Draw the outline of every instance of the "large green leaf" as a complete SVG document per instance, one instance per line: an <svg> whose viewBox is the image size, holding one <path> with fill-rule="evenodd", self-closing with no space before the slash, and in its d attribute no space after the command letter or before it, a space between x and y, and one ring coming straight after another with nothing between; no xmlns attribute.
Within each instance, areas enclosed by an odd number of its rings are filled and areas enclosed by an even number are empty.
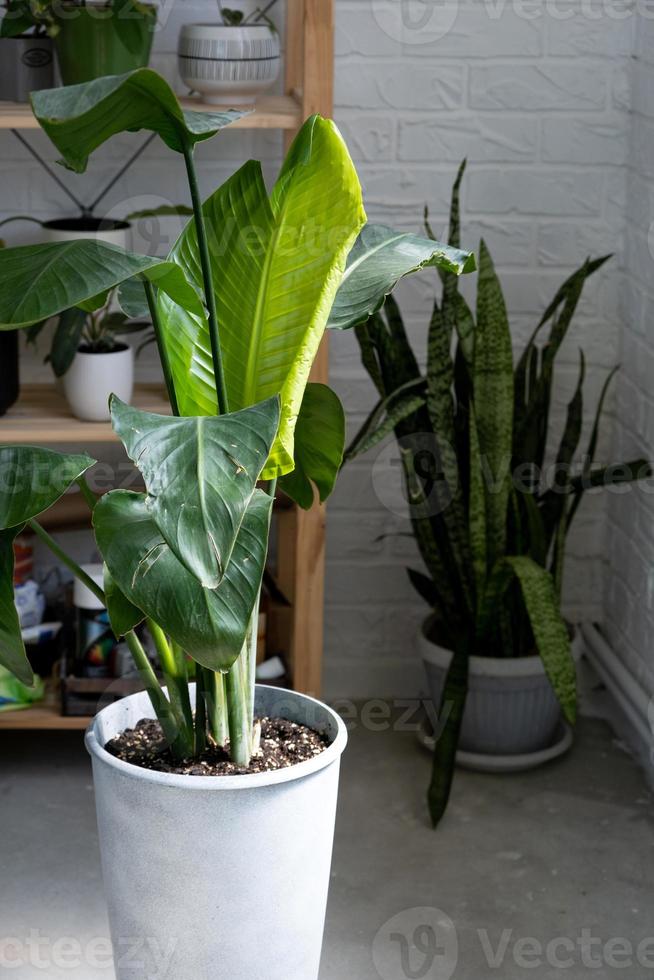
<svg viewBox="0 0 654 980"><path fill-rule="evenodd" d="M219 417L174 418L140 411L125 404L114 396L111 400L112 427L123 443L128 454L143 476L148 495L146 501L148 512L177 559L208 589L215 589L223 578L244 516L276 435L279 421L279 399L275 397L237 413Z"/></svg>
<svg viewBox="0 0 654 980"><path fill-rule="evenodd" d="M172 89L157 73L144 67L123 75L102 77L84 84L33 92L31 100L34 113L41 126L61 153L67 166L82 173L86 168L90 154L112 136L125 131L133 132L144 129L156 132L171 149L180 152L200 141L211 138L220 130L245 115L247 111L231 109L219 112L207 113L182 110Z"/></svg>
<svg viewBox="0 0 654 980"><path fill-rule="evenodd" d="M129 601L153 620L197 662L212 670L227 671L241 653L255 602L259 594L266 557L270 519L273 499L262 491L256 490L253 494L223 579L218 589L206 589L177 559L166 543L150 514L145 495L124 491L112 491L101 498L94 511L93 518L97 542L113 578Z"/></svg>
<svg viewBox="0 0 654 980"><path fill-rule="evenodd" d="M385 226L368 224L364 227L349 256L347 268L330 313L328 326L332 329L346 329L362 323L379 310L400 279L427 266L441 267L457 275L475 270L475 260L472 254L416 235L397 232Z"/></svg>
<svg viewBox="0 0 654 980"><path fill-rule="evenodd" d="M314 484L322 504L332 493L343 458L345 435L345 415L339 398L328 386L309 382L306 388L295 432L295 469L280 479L280 488L305 510L311 508L314 502Z"/></svg>
<svg viewBox="0 0 654 980"><path fill-rule="evenodd" d="M357 175L342 138L333 123L316 116L306 122L293 144L270 198L267 193L259 163L249 162L204 204L229 406L233 412L281 393L282 413L279 434L263 477L269 479L291 471L294 465L293 436L311 366L317 352L350 249L365 219ZM216 414L216 395L207 321L190 315L164 297L159 297L160 309L181 415ZM169 256L182 267L191 282L201 283L195 225L190 222Z"/></svg>
<svg viewBox="0 0 654 980"><path fill-rule="evenodd" d="M14 600L13 572L14 568L14 540L23 528L20 526L0 531L0 664L5 667L23 683L29 686L33 684L34 678L32 669L27 657L21 634L20 624Z"/></svg>
<svg viewBox="0 0 654 980"><path fill-rule="evenodd" d="M91 299L135 276L145 277L179 303L201 315L203 306L194 288L186 280L181 270L170 262L126 252L112 245L87 240L49 243L0 250L0 329L12 329L31 325Z"/></svg>
<svg viewBox="0 0 654 980"><path fill-rule="evenodd" d="M23 525L53 505L80 476L96 462L87 455L67 455L45 449L28 446L5 446L0 448L0 529L12 528Z"/></svg>
<svg viewBox="0 0 654 980"><path fill-rule="evenodd" d="M511 339L504 297L490 254L483 240L480 245L480 258L477 301L477 326L474 351L474 406L480 454L486 483L486 508L488 543L488 567L492 568L496 560L505 555L507 511L511 482L511 463L514 383Z"/></svg>

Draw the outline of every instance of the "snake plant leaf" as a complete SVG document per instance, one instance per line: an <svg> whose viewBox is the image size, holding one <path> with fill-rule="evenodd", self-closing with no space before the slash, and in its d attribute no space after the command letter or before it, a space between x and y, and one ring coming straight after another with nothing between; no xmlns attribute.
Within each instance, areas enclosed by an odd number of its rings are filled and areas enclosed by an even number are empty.
<svg viewBox="0 0 654 980"><path fill-rule="evenodd" d="M590 436L588 446L584 459L584 472L590 472L596 455L599 436L600 423L603 415L606 398L613 380L619 369L617 365L609 373L606 378L602 387ZM568 530L572 523L583 498L583 491L576 494L568 513L567 524Z"/></svg>
<svg viewBox="0 0 654 980"><path fill-rule="evenodd" d="M139 411L113 396L111 400L112 423L128 454L143 476L147 492L146 505L163 538L181 563L207 589L217 588L225 573L246 510L277 433L279 421L279 398L274 397L236 413L220 417L175 418Z"/></svg>
<svg viewBox="0 0 654 980"><path fill-rule="evenodd" d="M651 464L648 460L642 458L634 461L612 464L608 466L595 468L573 477L569 482L568 491L572 493L577 493L587 490L614 485L619 485L651 478L653 472Z"/></svg>
<svg viewBox="0 0 654 980"><path fill-rule="evenodd" d="M200 298L181 270L172 263L127 252L115 246L88 240L68 241L0 249L0 331L29 326L87 301L135 276L143 276L179 303L201 315L204 310Z"/></svg>
<svg viewBox="0 0 654 980"><path fill-rule="evenodd" d="M209 246L229 407L235 412L281 392L282 412L279 434L263 475L267 480L291 471L294 465L293 435L311 366L318 349L350 249L365 219L358 178L345 144L333 123L316 116L307 121L295 140L270 197L268 196L259 163L249 162L205 203L204 211L209 233ZM189 316L164 296L158 302L181 415L216 414L216 394L206 319ZM190 281L200 284L201 278L195 226L190 222L171 252L171 258L183 268Z"/></svg>
<svg viewBox="0 0 654 980"><path fill-rule="evenodd" d="M109 569L105 563L104 568L104 590L106 601L106 607L112 629L115 635L119 639L136 627L144 620L145 614L128 599L119 587Z"/></svg>
<svg viewBox="0 0 654 980"><path fill-rule="evenodd" d="M484 467L484 477L487 486L486 503L488 543L487 553L489 569L493 567L496 560L505 554L507 510L511 484L511 463L514 389L512 347L506 308L502 291L489 251L482 239L480 250L477 303L477 323L473 369L474 391L474 406L480 452Z"/></svg>
<svg viewBox="0 0 654 980"><path fill-rule="evenodd" d="M349 256L347 267L330 314L328 326L332 329L348 329L362 323L379 310L400 279L427 266L441 267L457 275L474 271L476 262L472 254L417 235L397 232L387 226L367 224L363 229Z"/></svg>
<svg viewBox="0 0 654 980"><path fill-rule="evenodd" d="M395 430L397 425L425 406L425 381L421 377L402 385L389 395L380 399L368 416L347 449L345 455L345 462L367 452Z"/></svg>
<svg viewBox="0 0 654 980"><path fill-rule="evenodd" d="M171 87L155 72L145 67L126 74L99 78L83 84L34 92L31 96L32 107L38 122L60 152L66 165L78 173L85 171L90 154L111 137L119 133L146 130L157 133L168 147L180 154L200 141L212 138L218 131L249 113L233 109L210 113L183 111Z"/></svg>
<svg viewBox="0 0 654 980"><path fill-rule="evenodd" d="M486 502L486 490L474 406L470 404L468 419L469 443L469 491L468 514L468 531L472 564L475 582L477 607L485 585L488 573L488 544Z"/></svg>
<svg viewBox="0 0 654 980"><path fill-rule="evenodd" d="M32 686L34 679L32 668L27 657L22 637L19 619L15 604L13 576L14 568L14 541L22 529L21 526L0 530L0 665L6 668L20 681L28 686Z"/></svg>
<svg viewBox="0 0 654 980"><path fill-rule="evenodd" d="M52 506L80 476L94 464L95 460L86 455L68 455L41 448L17 445L0 447L0 530L23 525Z"/></svg>
<svg viewBox="0 0 654 980"><path fill-rule="evenodd" d="M151 515L145 495L126 491L112 491L101 498L92 514L97 543L112 576L127 599L154 621L197 662L214 671L227 671L241 653L255 602L261 587L273 500L261 490L254 490L224 576L218 589L207 589L180 563L166 543Z"/></svg>
<svg viewBox="0 0 654 980"><path fill-rule="evenodd" d="M343 459L345 436L345 414L339 398L328 386L310 382L306 388L295 430L295 470L281 478L279 485L283 491L304 509L310 509L314 502L314 484L322 504L332 494Z"/></svg>

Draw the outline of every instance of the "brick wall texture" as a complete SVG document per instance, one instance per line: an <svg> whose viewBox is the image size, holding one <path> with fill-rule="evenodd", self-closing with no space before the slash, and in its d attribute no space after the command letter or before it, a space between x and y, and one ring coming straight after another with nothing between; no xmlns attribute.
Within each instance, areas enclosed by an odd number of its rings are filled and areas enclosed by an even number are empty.
<svg viewBox="0 0 654 980"><path fill-rule="evenodd" d="M559 428L576 380L579 346L587 353L588 373L587 425L606 372L620 359L624 367L609 406L599 456L654 454L652 292L652 210L654 203L654 24L651 12L621 0L465 0L435 4L416 0L337 0L336 116L359 169L370 219L408 230L419 230L424 203L430 204L434 227L444 234L451 183L459 161L467 155L469 166L463 197L463 242L475 250L482 235L492 251L504 285L517 350L560 283L588 254L616 253L606 272L588 286L575 326L562 354L553 415ZM346 468L329 508L325 648L325 686L328 696L414 695L422 683L413 637L426 610L406 580L405 565L420 566L400 507L390 507L381 464L389 455L385 448ZM632 489L628 495L592 495L583 506L570 546L565 585L566 609L572 618L602 621L631 670L654 692L649 639L654 611L652 496ZM25 211L45 218L70 212L69 204L8 132L0 134L0 216ZM182 163L155 143L108 197L109 213L119 216L139 206L186 200ZM197 150L202 183L207 192L250 155L263 159L267 176L275 176L282 144L278 133L227 133ZM353 432L374 403L374 391L360 365L355 338L345 335L331 339L332 383L343 400ZM153 62L179 89L174 53L180 23L212 18L211 0L167 0ZM430 308L436 286L435 275L422 275L397 291L412 339L422 357ZM88 173L75 181L78 194L89 198L140 136L117 139L95 158ZM48 370L32 355L25 357L25 377L48 377ZM13 225L9 241L29 240L32 230ZM157 368L147 355L138 366L142 377L151 377ZM51 160L55 155L40 133L29 137ZM177 231L175 219L167 220L161 233L171 241ZM134 247L149 247L147 228L141 228ZM466 293L474 298L474 281L464 284Z"/></svg>

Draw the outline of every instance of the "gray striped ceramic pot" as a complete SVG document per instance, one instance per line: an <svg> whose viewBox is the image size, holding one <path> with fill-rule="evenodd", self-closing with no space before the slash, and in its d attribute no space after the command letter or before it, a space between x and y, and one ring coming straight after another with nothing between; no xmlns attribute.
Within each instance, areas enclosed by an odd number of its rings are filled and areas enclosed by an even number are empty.
<svg viewBox="0 0 654 980"><path fill-rule="evenodd" d="M201 94L206 102L215 104L236 105L252 103L277 80L280 67L280 42L278 33L266 25L252 25L241 27L206 24L188 24L183 26L179 37L178 54L179 71L184 83L192 90Z"/></svg>
<svg viewBox="0 0 654 980"><path fill-rule="evenodd" d="M104 708L89 727L85 741L92 758L104 881L114 948L117 980L303 980L317 980L329 883L341 756L347 741L347 731L340 717L324 704L302 695L277 688L257 686L256 714L283 718L313 727L329 736L331 744L320 756L283 770L244 776L209 777L169 774L146 770L114 758L104 748L106 742L144 717L154 717L147 693L133 695Z"/></svg>
<svg viewBox="0 0 654 980"><path fill-rule="evenodd" d="M472 656L470 660L469 686L459 743L463 752L500 756L514 756L540 752L551 745L561 723L562 712L539 656L512 658L496 658ZM428 640L425 631L429 624L428 619L419 633L418 642L426 672L433 703L439 706L447 673L453 653ZM572 646L574 659L578 662L583 651L578 633Z"/></svg>

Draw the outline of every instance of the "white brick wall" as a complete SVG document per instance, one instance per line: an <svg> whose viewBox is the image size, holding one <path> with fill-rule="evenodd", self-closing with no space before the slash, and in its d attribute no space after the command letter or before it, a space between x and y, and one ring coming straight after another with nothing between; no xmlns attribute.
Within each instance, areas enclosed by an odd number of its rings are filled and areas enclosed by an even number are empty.
<svg viewBox="0 0 654 980"><path fill-rule="evenodd" d="M336 116L359 167L370 218L417 231L424 203L429 202L436 230L445 229L451 181L462 156L470 161L464 200L464 243L476 249L480 234L486 238L501 272L518 346L568 271L590 253L618 252L609 272L589 287L574 335L566 346L555 410L559 425L573 384L578 345L585 347L591 370L589 389L596 395L604 371L617 360L622 236L626 209L633 227L626 240L631 270L621 297L626 318L640 345L633 356L638 364L649 340L643 330L651 308L651 259L646 244L654 197L654 111L651 20L635 31L635 17L612 0L462 0L430 5L413 0L337 0ZM371 478L372 458L347 467L329 509L325 681L328 695L414 694L421 680L412 638L425 609L408 585L403 566L417 563L412 542L403 537L377 538L384 533L407 530L403 519L389 515L378 499ZM643 564L654 539L646 521L647 501L637 508L611 507L611 552L602 549L607 501L597 495L585 505L571 547L566 586L567 604L572 616L602 618L601 581L605 554L616 555L619 521L628 522ZM67 203L8 133L0 135L0 213L26 209L45 217L67 212ZM198 150L203 185L207 191L249 155L264 158L268 175L275 174L281 146L278 134L227 133ZM156 143L110 198L117 211L154 193L170 201L185 200L184 170L178 161ZM333 383L346 404L353 430L374 402L373 389L360 367L357 347L351 335L331 340ZM156 45L154 65L174 80L176 35L181 22L211 17L212 0L175 0ZM643 619L633 632L626 611L639 606L637 592L621 602L630 582L622 569L609 578L607 602L623 608L614 630L635 665L645 650ZM624 445L633 412L633 391L639 399L641 449L654 438L654 408L647 399L647 384L624 375L615 438ZM422 354L435 277L425 274L398 291L411 335ZM138 136L118 139L94 159L89 173L76 182L88 197ZM13 229L11 241L26 240L29 230ZM413 30L417 17L427 14L422 30ZM641 59L628 72L634 46ZM47 141L32 133L37 145L46 151ZM633 101L635 125L630 127L628 110ZM408 26L397 16L404 10Z"/></svg>
<svg viewBox="0 0 654 980"><path fill-rule="evenodd" d="M635 57L631 65L631 119L626 161L626 209L623 287L621 291L621 317L623 325L620 358L622 369L618 384L614 433L614 454L616 458L654 457L654 82L654 24L651 13L642 7L636 24ZM654 696L654 482L623 496L611 495L608 509L605 588L606 608L604 627L614 649L628 669L649 696Z"/></svg>

